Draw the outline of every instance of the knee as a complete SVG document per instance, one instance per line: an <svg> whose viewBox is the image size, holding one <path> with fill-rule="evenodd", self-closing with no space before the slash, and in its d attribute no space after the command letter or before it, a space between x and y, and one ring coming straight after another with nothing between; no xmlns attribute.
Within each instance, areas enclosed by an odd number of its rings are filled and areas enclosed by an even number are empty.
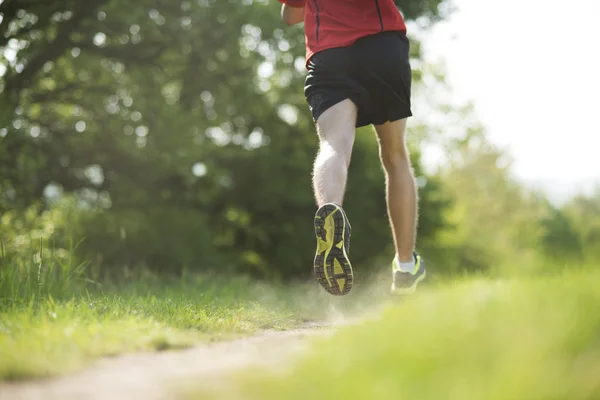
<svg viewBox="0 0 600 400"><path fill-rule="evenodd" d="M326 135L322 134L319 135L319 153L329 157L343 157L348 164L350 160L354 142L354 132L350 130L332 129Z"/></svg>
<svg viewBox="0 0 600 400"><path fill-rule="evenodd" d="M398 141L393 143L380 143L380 157L383 165L386 170L390 170L399 168L410 167L410 162L409 153L407 148L403 141L402 142Z"/></svg>

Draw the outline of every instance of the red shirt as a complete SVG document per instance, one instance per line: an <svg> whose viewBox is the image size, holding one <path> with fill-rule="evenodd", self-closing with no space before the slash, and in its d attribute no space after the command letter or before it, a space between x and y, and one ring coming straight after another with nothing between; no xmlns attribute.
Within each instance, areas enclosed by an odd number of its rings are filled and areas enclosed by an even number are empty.
<svg viewBox="0 0 600 400"><path fill-rule="evenodd" d="M306 47L306 57L307 63L315 53L331 48L350 46L359 38L385 31L400 31L406 33L406 26L403 18L393 0L277 0L291 7L305 7L304 24Z"/></svg>

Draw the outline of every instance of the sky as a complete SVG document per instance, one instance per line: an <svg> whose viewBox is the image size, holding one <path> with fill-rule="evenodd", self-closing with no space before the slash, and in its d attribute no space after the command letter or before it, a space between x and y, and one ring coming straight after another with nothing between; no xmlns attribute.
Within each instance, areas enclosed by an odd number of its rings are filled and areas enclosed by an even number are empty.
<svg viewBox="0 0 600 400"><path fill-rule="evenodd" d="M477 0L453 0L456 10L449 19L436 25L425 38L425 59L432 61L444 61L447 77L457 101L472 101L479 119L487 129L491 142L508 148L515 160L514 173L524 181L551 184L553 190L568 191L586 189L592 181L600 181L600 120L600 0Z"/></svg>

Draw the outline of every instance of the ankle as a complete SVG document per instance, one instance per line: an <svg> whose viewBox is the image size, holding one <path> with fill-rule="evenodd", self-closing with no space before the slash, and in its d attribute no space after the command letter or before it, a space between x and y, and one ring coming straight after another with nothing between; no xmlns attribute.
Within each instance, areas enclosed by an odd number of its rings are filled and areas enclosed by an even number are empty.
<svg viewBox="0 0 600 400"><path fill-rule="evenodd" d="M344 208L342 206L342 202L334 201L324 201L322 202L318 202L317 204L317 208L319 208L319 209L329 204L332 204L340 208Z"/></svg>
<svg viewBox="0 0 600 400"><path fill-rule="evenodd" d="M414 273L414 272L416 268L416 260L414 256L414 254L407 258L403 258L407 261L401 261L404 259L400 258L399 258L397 254L394 260L394 269L397 270L404 272Z"/></svg>
<svg viewBox="0 0 600 400"><path fill-rule="evenodd" d="M415 262L415 258L414 253L413 254L412 252L407 255L408 254L403 254L401 257L397 252L396 257L397 262L402 263L411 263Z"/></svg>

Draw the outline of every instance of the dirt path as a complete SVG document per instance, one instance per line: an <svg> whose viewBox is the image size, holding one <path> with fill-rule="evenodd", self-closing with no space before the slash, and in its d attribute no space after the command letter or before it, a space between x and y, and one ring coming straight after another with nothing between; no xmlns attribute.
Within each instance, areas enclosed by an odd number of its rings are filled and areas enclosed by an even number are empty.
<svg viewBox="0 0 600 400"><path fill-rule="evenodd" d="M202 387L202 381L213 384L230 372L250 366L261 366L276 367L283 364L292 356L301 352L309 347L311 337L330 334L333 330L333 325L326 323L310 323L299 329L288 331L266 331L252 337L225 342L206 344L180 351L174 351L131 354L108 359L103 359L87 369L78 373L52 379L11 384L0 384L0 399L5 400L21 399L34 400L40 399L49 400L108 400L135 399L158 400L174 399L173 384L192 381Z"/></svg>

